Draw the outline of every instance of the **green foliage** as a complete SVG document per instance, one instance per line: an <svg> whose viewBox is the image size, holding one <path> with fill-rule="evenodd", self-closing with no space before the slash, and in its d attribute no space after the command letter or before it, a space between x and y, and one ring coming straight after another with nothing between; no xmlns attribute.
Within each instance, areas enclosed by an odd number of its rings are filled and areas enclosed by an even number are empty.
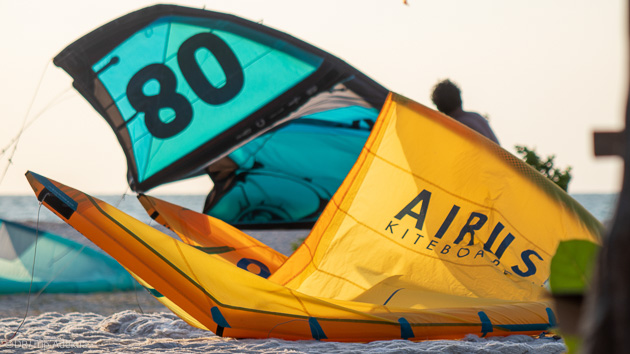
<svg viewBox="0 0 630 354"><path fill-rule="evenodd" d="M561 188L566 191L568 190L568 185L571 179L571 168L570 166L564 169L564 171L554 166L555 155L548 156L546 160L544 161L538 156L534 149L530 149L524 146L519 146L515 146L517 152L523 160L556 184Z"/></svg>
<svg viewBox="0 0 630 354"><path fill-rule="evenodd" d="M582 338L578 336L572 335L562 335L562 339L563 339L568 350L567 353L569 354L573 354L578 353L581 351L582 343Z"/></svg>
<svg viewBox="0 0 630 354"><path fill-rule="evenodd" d="M297 241L291 242L291 246L293 251L296 251L299 247L304 241L306 237L302 237L295 240Z"/></svg>
<svg viewBox="0 0 630 354"><path fill-rule="evenodd" d="M583 294L590 285L595 262L600 246L592 242L585 240L568 240L566 241L561 241L551 261L549 283L551 290L554 295L570 295Z"/></svg>

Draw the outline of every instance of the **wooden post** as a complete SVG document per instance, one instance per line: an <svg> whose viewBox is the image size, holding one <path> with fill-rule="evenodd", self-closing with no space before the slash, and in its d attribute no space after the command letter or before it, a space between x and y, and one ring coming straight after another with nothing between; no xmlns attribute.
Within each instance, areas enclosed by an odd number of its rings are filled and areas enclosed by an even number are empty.
<svg viewBox="0 0 630 354"><path fill-rule="evenodd" d="M617 133L594 133L595 155L618 155L624 158L623 183L613 223L603 241L603 246L598 259L592 290L587 294L582 326L584 341L582 349L583 353L630 353L630 143L628 131L630 130L630 95L626 109L625 130Z"/></svg>
<svg viewBox="0 0 630 354"><path fill-rule="evenodd" d="M595 133L595 152L596 156L621 155L624 159L624 173L623 184L613 222L603 240L603 246L597 262L592 289L587 295L581 329L584 335L584 341L582 349L583 353L630 353L630 297L630 229L630 166L628 144L623 143L628 141L628 129L618 133ZM626 127L630 122L630 112L626 109ZM624 141L619 141L622 136Z"/></svg>

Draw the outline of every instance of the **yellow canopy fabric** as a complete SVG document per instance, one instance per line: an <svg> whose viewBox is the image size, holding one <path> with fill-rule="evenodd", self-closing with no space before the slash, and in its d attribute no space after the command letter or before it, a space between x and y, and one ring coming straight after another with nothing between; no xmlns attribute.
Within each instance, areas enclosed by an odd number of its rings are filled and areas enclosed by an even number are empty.
<svg viewBox="0 0 630 354"><path fill-rule="evenodd" d="M202 250L207 253L216 254L227 261L266 278L274 272L283 264L287 257L252 237L242 232L236 228L214 217L193 211L157 198L142 194L137 197L149 215L156 221L173 231L186 243Z"/></svg>
<svg viewBox="0 0 630 354"><path fill-rule="evenodd" d="M267 279L250 273L225 259L174 239L95 198L31 172L26 175L40 201L114 257L160 297L165 297L163 303L191 324L227 337L254 338L313 339L343 341L366 341L403 338L413 340L463 337L471 332L480 335L539 334L557 323L543 288L549 275L549 263L560 240L581 239L597 243L601 225L568 195L500 147L449 118L398 95L390 94L368 141L352 170L301 247ZM230 244L248 236L237 230L223 227L214 218L202 221L218 227ZM167 223L187 224L177 211ZM203 233L193 237L182 227L183 238L203 238Z"/></svg>
<svg viewBox="0 0 630 354"><path fill-rule="evenodd" d="M390 94L362 154L303 245L270 279L307 294L339 299L382 303L396 292L388 304L422 308L444 305L445 295L487 299L538 301L546 298L545 283L549 277L550 262L560 241L578 239L599 243L602 225L565 192L528 165L478 133L442 114L396 94Z"/></svg>

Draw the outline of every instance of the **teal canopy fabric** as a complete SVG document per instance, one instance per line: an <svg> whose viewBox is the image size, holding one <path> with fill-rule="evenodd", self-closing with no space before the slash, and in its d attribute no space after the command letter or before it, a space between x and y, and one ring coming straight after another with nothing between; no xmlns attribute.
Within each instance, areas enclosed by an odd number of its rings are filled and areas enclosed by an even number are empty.
<svg viewBox="0 0 630 354"><path fill-rule="evenodd" d="M74 86L108 122L116 134L127 158L129 184L136 192L143 192L162 184L208 173L216 184L205 205L207 213L238 225L253 225L259 222L280 225L311 222L334 192L354 162L385 99L387 90L338 58L291 36L262 25L231 15L170 5L156 5L128 14L97 29L81 38L57 55L53 62L74 77ZM283 195L277 186L285 186L294 196ZM307 169L297 169L307 161L311 164ZM294 127L292 121L303 120ZM318 172L328 168L325 176ZM274 210L270 215L262 209ZM224 194L229 200L221 201Z"/></svg>
<svg viewBox="0 0 630 354"><path fill-rule="evenodd" d="M315 221L354 163L368 136L378 113L377 109L357 106L347 106L301 117L252 141L228 155L232 161L235 169L227 191L218 198L216 193L222 189L216 188L209 196L205 211L208 214L241 226L263 228L272 228L289 220L300 220L294 226L306 226Z"/></svg>
<svg viewBox="0 0 630 354"><path fill-rule="evenodd" d="M114 259L103 253L63 237L8 221L0 220L0 294L24 293L30 290L33 294L38 292L55 293L79 293L134 290L135 282L128 272ZM34 254L35 256L35 265L33 268ZM37 248L34 247L37 240ZM31 277L33 281L31 288Z"/></svg>

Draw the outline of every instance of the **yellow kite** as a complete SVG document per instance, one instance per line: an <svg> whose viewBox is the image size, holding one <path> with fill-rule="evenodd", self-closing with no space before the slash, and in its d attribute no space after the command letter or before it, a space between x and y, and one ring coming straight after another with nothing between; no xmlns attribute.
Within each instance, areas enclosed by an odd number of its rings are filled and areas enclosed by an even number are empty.
<svg viewBox="0 0 630 354"><path fill-rule="evenodd" d="M337 341L367 341L393 339L423 340L428 339L461 338L470 333L482 336L508 335L517 333L535 335L557 325L546 288L552 259L561 241L580 240L598 244L602 225L567 194L536 171L494 143L452 119L391 92L354 167L328 205L303 244L288 259L268 247L217 219L147 196L139 197L153 218L173 229L184 242L174 239L95 198L29 171L26 175L40 201L116 259L169 308L192 325L225 336L243 338L313 339Z"/></svg>

